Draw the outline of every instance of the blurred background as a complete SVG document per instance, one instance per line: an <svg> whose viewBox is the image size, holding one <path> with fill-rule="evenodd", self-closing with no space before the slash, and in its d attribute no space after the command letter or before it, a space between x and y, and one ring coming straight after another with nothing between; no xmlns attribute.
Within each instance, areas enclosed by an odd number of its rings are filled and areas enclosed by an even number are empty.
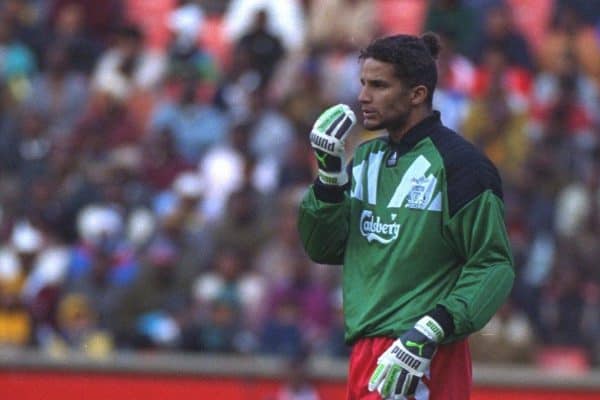
<svg viewBox="0 0 600 400"><path fill-rule="evenodd" d="M359 84L358 50L380 35L436 31L443 41L434 107L441 111L443 122L479 146L497 164L503 178L506 220L516 262L517 279L509 301L481 332L471 338L474 360L498 373L520 371L586 376L600 365L600 4L599 0L3 0L0 4L0 361L0 382L10 383L6 373L26 364L35 369L72 359L93 361L146 357L136 368L170 366L177 355L194 356L189 372L206 360L229 360L234 367L255 356L283 363L264 371L279 377L263 394L236 398L300 399L335 398L320 378L342 379L349 350L343 344L340 268L313 264L304 254L296 235L296 206L317 171L307 137L314 120L326 106L342 102L356 107ZM351 147L377 134L357 127ZM316 357L332 362L312 370L306 363Z"/></svg>

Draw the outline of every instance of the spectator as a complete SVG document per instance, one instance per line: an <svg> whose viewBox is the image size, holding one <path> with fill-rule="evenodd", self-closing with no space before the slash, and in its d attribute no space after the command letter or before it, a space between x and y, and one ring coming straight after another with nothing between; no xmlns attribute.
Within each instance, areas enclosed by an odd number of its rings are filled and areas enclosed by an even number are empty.
<svg viewBox="0 0 600 400"><path fill-rule="evenodd" d="M0 61L0 79L7 82L8 87L14 98L20 101L24 99L28 94L27 87L32 75L36 72L37 68L35 57L30 49L15 38L14 33L14 26L8 21L0 15L0 52L4 55Z"/></svg>
<svg viewBox="0 0 600 400"><path fill-rule="evenodd" d="M168 100L157 105L152 114L151 129L155 131L166 130L172 134L178 152L188 163L195 163L200 160L208 148L226 139L227 121L224 115L217 109L206 101L197 99L197 87L195 82L189 81L181 89L177 100L173 102Z"/></svg>
<svg viewBox="0 0 600 400"><path fill-rule="evenodd" d="M301 328L297 322L299 305L295 303L293 299L283 299L282 302L274 304L274 310L269 315L262 325L262 331L260 337L260 351L266 354L276 355L290 357L294 357L304 351L305 344L303 341Z"/></svg>
<svg viewBox="0 0 600 400"><path fill-rule="evenodd" d="M326 108L328 104L324 90L326 86L323 83L321 54L316 50L297 59L288 56L287 64L274 79L271 90L275 99L283 102L285 111L298 132L306 132L310 130L313 122L318 116L322 109Z"/></svg>
<svg viewBox="0 0 600 400"><path fill-rule="evenodd" d="M72 2L57 11L57 15L47 40L46 48L59 48L66 52L67 58L66 63L79 73L89 76L92 72L103 48L103 43L97 39L95 40L86 29L85 20L85 10L83 4Z"/></svg>
<svg viewBox="0 0 600 400"><path fill-rule="evenodd" d="M496 84L507 92L512 106L526 112L530 106L530 96L532 81L532 77L530 73L521 67L513 65L509 62L507 53L503 47L491 46L483 50L481 63L477 66L474 79L471 96L475 98L479 98L490 89L491 85Z"/></svg>
<svg viewBox="0 0 600 400"><path fill-rule="evenodd" d="M167 127L154 133L145 138L142 151L143 155L142 179L153 191L160 192L169 188L170 186L180 174L193 168L193 164L189 163L185 158L177 152L175 136Z"/></svg>
<svg viewBox="0 0 600 400"><path fill-rule="evenodd" d="M586 342L586 334L582 329L583 312L585 301L582 289L583 279L582 271L565 263L564 256L554 270L552 278L542 293L540 305L541 327L541 336L545 344L559 346L570 346L583 348Z"/></svg>
<svg viewBox="0 0 600 400"><path fill-rule="evenodd" d="M101 200L99 185L102 176L95 176L96 170L91 166L82 167L84 155L74 153L72 145L64 141L54 140L48 156L46 169L42 175L35 178L28 187L22 187L29 195L19 204L20 208L44 229L57 235L58 238L72 242L77 237L76 228L76 220L78 211L89 203Z"/></svg>
<svg viewBox="0 0 600 400"><path fill-rule="evenodd" d="M324 1L309 1L308 32L308 40L311 45L320 49L326 49L330 46L341 45L356 49L367 45L376 36L377 26L375 2L351 0L326 0Z"/></svg>
<svg viewBox="0 0 600 400"><path fill-rule="evenodd" d="M477 37L475 29L475 15L472 8L465 5L463 0L435 0L430 4L425 21L424 30L436 32L448 32L453 36L457 52L461 54L469 54L469 50L473 49L473 40Z"/></svg>
<svg viewBox="0 0 600 400"><path fill-rule="evenodd" d="M299 0L289 0L284 2L275 0L231 0L224 16L224 27L225 33L230 42L234 43L247 32L253 21L252 17L259 10L263 9L268 13L269 31L276 36L280 36L285 48L291 51L299 50L304 43L305 30L304 32L304 17Z"/></svg>
<svg viewBox="0 0 600 400"><path fill-rule="evenodd" d="M325 283L315 279L311 261L300 253L292 253L288 255L291 259L291 268L287 275L273 283L268 295L271 308L268 319L277 325L285 320L284 316L294 314L297 325L301 332L302 341L312 348L318 348L327 340L328 332L332 325L333 315L330 299L329 290ZM281 304L287 305L280 308Z"/></svg>
<svg viewBox="0 0 600 400"><path fill-rule="evenodd" d="M121 294L132 285L138 273L139 263L130 244L122 240L123 219L117 210L105 204L87 206L80 213L78 219L79 241L73 248L67 276L64 288L68 293L78 293L84 295L90 300L92 309L97 316L100 326L109 329L114 329L114 321L113 317L119 304Z"/></svg>
<svg viewBox="0 0 600 400"><path fill-rule="evenodd" d="M122 146L135 144L143 135L142 127L131 110L127 103L107 93L103 93L94 96L89 102L87 111L74 127L70 135L71 143L77 153L82 155L84 159L98 161L106 157L109 150Z"/></svg>
<svg viewBox="0 0 600 400"><path fill-rule="evenodd" d="M286 159L281 167L281 171L279 175L278 189L283 190L298 185L302 185L311 182L314 170L313 159L310 158L310 149L307 143L299 137L295 137L290 152L291 156L287 159Z"/></svg>
<svg viewBox="0 0 600 400"><path fill-rule="evenodd" d="M27 187L35 178L43 175L46 171L46 167L51 149L51 140L46 129L46 121L43 115L32 110L28 115L22 115L19 119L19 124L20 134L15 149L18 157L19 173L20 178Z"/></svg>
<svg viewBox="0 0 600 400"><path fill-rule="evenodd" d="M135 348L157 348L177 344L179 325L184 323L184 316L187 303L185 287L181 286L182 282L177 278L179 266L179 257L178 250L174 244L163 238L157 237L142 250L140 272L134 283L123 294L120 300L121 306L114 311L115 331L117 335L117 343L122 346L131 346ZM169 329L160 326L167 326L172 327L172 335L162 335Z"/></svg>
<svg viewBox="0 0 600 400"><path fill-rule="evenodd" d="M320 55L319 60L321 92L326 102L330 104L340 101L349 104L356 104L356 94L360 89L360 65L356 61L358 54L355 49L342 42L339 42L332 45L329 51Z"/></svg>
<svg viewBox="0 0 600 400"><path fill-rule="evenodd" d="M237 42L234 51L239 52L245 52L248 59L250 68L257 71L261 78L261 86L266 86L282 58L285 54L285 49L280 39L268 31L267 27L269 14L264 10L258 10L255 15L253 25Z"/></svg>
<svg viewBox="0 0 600 400"><path fill-rule="evenodd" d="M582 19L582 24L589 25L594 25L598 23L600 12L600 4L594 1L580 0L558 0L555 6L557 15L569 9L575 10Z"/></svg>
<svg viewBox="0 0 600 400"><path fill-rule="evenodd" d="M110 333L100 328L94 312L91 307L90 300L83 295L71 294L64 297L59 303L57 313L57 330L50 335L42 345L42 349L55 356L63 356L67 353L73 352L86 355L90 357L99 358L107 357L113 349L112 339Z"/></svg>
<svg viewBox="0 0 600 400"><path fill-rule="evenodd" d="M17 130L18 122L15 100L16 100L5 83L0 83L0 169L8 175L14 173L18 170L19 162L18 152L16 150L19 141L18 128Z"/></svg>
<svg viewBox="0 0 600 400"><path fill-rule="evenodd" d="M15 223L11 230L10 241L1 249L2 269L3 274L8 283L12 284L12 289L16 289L21 295L26 279L35 271L36 262L43 248L44 242L44 236L39 230L32 226L30 222L25 220L20 220Z"/></svg>
<svg viewBox="0 0 600 400"><path fill-rule="evenodd" d="M228 141L212 147L205 156L198 166L199 173L206 183L206 195L203 207L208 219L213 220L222 219L228 199L232 192L239 190L246 182L246 171L248 140L250 126L246 124L241 124L232 127L228 137Z"/></svg>
<svg viewBox="0 0 600 400"><path fill-rule="evenodd" d="M293 255L297 254L301 251L296 223L297 209L300 199L300 189L291 188L281 193L281 194L275 210L276 211L274 233L270 239L265 242L259 251L255 263L255 269L268 279L270 284L280 283L292 278L295 261Z"/></svg>
<svg viewBox="0 0 600 400"><path fill-rule="evenodd" d="M74 3L80 5L83 12L83 25L86 31L94 41L105 44L109 42L110 37L119 26L123 25L125 16L124 8L125 2L122 0L107 0L100 2L93 0L79 0ZM46 7L45 14L51 26L56 24L56 22L63 10L72 6L74 0L52 0Z"/></svg>
<svg viewBox="0 0 600 400"><path fill-rule="evenodd" d="M548 31L545 39L540 49L539 63L542 70L560 74L561 65L560 61L569 56L575 57L575 64L581 66L582 72L591 77L598 83L600 78L600 58L599 41L594 27L583 23L582 16L578 13L576 8L568 6L558 10L555 14L553 22Z"/></svg>
<svg viewBox="0 0 600 400"><path fill-rule="evenodd" d="M163 55L144 49L144 36L140 28L134 25L124 25L116 31L113 45L106 50L99 59L92 78L92 88L96 91L109 94L113 97L122 101L128 100L133 95L140 91L144 93L156 87L163 76L165 65L165 61Z"/></svg>
<svg viewBox="0 0 600 400"><path fill-rule="evenodd" d="M250 124L249 151L249 155L259 162L268 161L274 162L279 166L289 154L290 148L294 134L294 129L290 121L275 105L270 103L266 92L262 89L258 89L250 93L249 102L249 118L246 122Z"/></svg>
<svg viewBox="0 0 600 400"><path fill-rule="evenodd" d="M246 184L231 194L227 202L226 212L223 218L215 227L213 233L215 242L217 248L229 248L243 253L252 258L255 254L271 235L272 231L272 220L273 214L269 212L268 206L263 200L262 196L250 185Z"/></svg>
<svg viewBox="0 0 600 400"><path fill-rule="evenodd" d="M456 52L455 45L455 38L452 33L446 32L439 35L442 42L442 49L438 57L438 87L434 93L433 104L434 109L439 110L442 116L444 124L455 131L462 131L462 126L468 110L469 102L469 95L472 91L475 83L475 66L464 56Z"/></svg>
<svg viewBox="0 0 600 400"><path fill-rule="evenodd" d="M22 284L22 279L18 270L19 268L18 261L9 254L4 251L0 251L0 348L24 348L32 342L34 329L33 322L27 308L21 299L20 292Z"/></svg>
<svg viewBox="0 0 600 400"><path fill-rule="evenodd" d="M230 299L218 298L208 304L209 315L199 329L199 349L204 352L215 353L231 353L244 351L243 341L240 323L242 317L238 304Z"/></svg>
<svg viewBox="0 0 600 400"><path fill-rule="evenodd" d="M53 322L55 309L58 299L59 289L64 280L68 259L68 255L65 250L49 244L50 238L45 236L28 221L23 220L17 222L12 229L10 244L0 251L0 268L2 272L2 281L6 284L7 296L6 301L14 306L15 329L27 329L28 343L36 343L40 338L40 334L44 328ZM27 310L27 319L22 318L23 310Z"/></svg>
<svg viewBox="0 0 600 400"><path fill-rule="evenodd" d="M132 145L116 147L109 151L103 163L105 177L99 186L100 194L106 202L117 205L123 209L125 216L130 211L139 206L149 205L151 198L151 193L141 178L142 172L142 154L140 149L136 146Z"/></svg>
<svg viewBox="0 0 600 400"><path fill-rule="evenodd" d="M251 68L249 57L247 52L234 52L232 56L233 60L231 64L226 70L223 79L219 82L215 96L215 104L222 110L227 113L228 118L236 125L243 123L251 118L250 101L251 93L259 88L261 81L259 73Z"/></svg>
<svg viewBox="0 0 600 400"><path fill-rule="evenodd" d="M15 39L31 50L37 63L41 63L44 56L44 50L46 43L46 39L44 22L41 17L43 16L43 6L34 2L17 0L4 0L0 6L0 13L5 19L5 23L11 25L13 30Z"/></svg>
<svg viewBox="0 0 600 400"><path fill-rule="evenodd" d="M225 329L229 332L228 325L236 329L226 336L231 339L229 346L237 350L247 352L256 348L256 333L260 328L258 324L262 316L262 309L265 298L265 289L264 278L249 269L251 262L245 258L243 254L225 249L221 249L215 256L213 268L198 276L194 284L193 293L197 317L199 321L202 339L205 347L214 347L215 343L210 344L205 341L214 342L214 330ZM224 314L228 315L235 314L235 323L227 322Z"/></svg>
<svg viewBox="0 0 600 400"><path fill-rule="evenodd" d="M158 225L153 240L163 240L178 250L177 285L189 293L194 278L205 269L212 256L214 249L213 228L208 222L202 209L202 201L205 188L204 182L193 172L188 171L180 174L172 183L172 190L161 193L154 200L154 209L158 217Z"/></svg>
<svg viewBox="0 0 600 400"><path fill-rule="evenodd" d="M218 77L217 66L213 56L202 48L200 38L205 18L204 13L199 5L189 0L181 0L177 8L169 15L167 24L171 32L171 39L169 43L167 52L169 60L168 76L199 81L208 87L204 90L213 90Z"/></svg>
<svg viewBox="0 0 600 400"><path fill-rule="evenodd" d="M600 163L596 161L588 164L581 178L575 180L563 188L557 196L556 213L556 229L559 237L567 240L575 238L582 232L594 226L597 222L594 218L597 208L600 207L600 181L599 177Z"/></svg>
<svg viewBox="0 0 600 400"><path fill-rule="evenodd" d="M251 263L242 253L221 248L215 255L214 264L210 270L199 275L193 284L193 296L198 306L206 305L218 300L228 301L230 305L236 304L242 313L239 318L246 327L255 325L265 301L265 284L263 278L250 269Z"/></svg>
<svg viewBox="0 0 600 400"><path fill-rule="evenodd" d="M351 350L350 346L346 345L344 339L344 324L343 307L341 287L337 287L331 296L331 300L334 316L333 314L332 328L330 331L326 344L326 348L327 354L331 355L332 357L341 358L349 357Z"/></svg>
<svg viewBox="0 0 600 400"><path fill-rule="evenodd" d="M480 56L485 53L486 48L493 47L502 48L506 52L509 65L523 68L532 72L535 66L527 41L523 36L516 28L511 13L511 9L504 5L500 5L490 9L487 13L486 18L485 30L479 42L476 46L475 58L481 61Z"/></svg>
<svg viewBox="0 0 600 400"><path fill-rule="evenodd" d="M72 70L69 57L68 49L61 47L56 47L46 50L46 59L44 71L33 80L31 92L27 98L27 108L35 111L44 117L47 127L48 136L65 136L69 134L74 123L80 118L87 101L87 83L82 75L76 73Z"/></svg>
<svg viewBox="0 0 600 400"><path fill-rule="evenodd" d="M464 135L480 147L505 176L509 180L514 179L527 153L526 126L526 116L525 111L519 101L521 93L510 92L506 86L506 78L511 71L507 70L503 54L499 49L495 50L488 49L486 56L487 63L485 72L489 73L487 81L487 87L480 97L473 100L470 106L463 125Z"/></svg>
<svg viewBox="0 0 600 400"><path fill-rule="evenodd" d="M565 139L572 135L579 137L578 142L585 147L593 146L594 141L593 126L598 120L599 110L599 92L598 83L590 76L581 71L574 54L565 54L553 61L553 70L541 71L536 77L532 91L532 97L533 107L531 116L533 128L533 133L537 139L543 130L548 129L554 114L565 114L565 126L561 127L568 133L562 135Z"/></svg>

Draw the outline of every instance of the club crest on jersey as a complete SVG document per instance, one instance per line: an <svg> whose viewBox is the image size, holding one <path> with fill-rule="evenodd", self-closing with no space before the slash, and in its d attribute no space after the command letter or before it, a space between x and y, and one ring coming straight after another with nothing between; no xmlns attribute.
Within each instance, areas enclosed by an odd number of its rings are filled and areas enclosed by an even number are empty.
<svg viewBox="0 0 600 400"><path fill-rule="evenodd" d="M411 182L412 186L408 194L406 208L417 209L426 209L431 199L431 197L435 184L436 180L431 176L427 177L423 176L419 178L413 178Z"/></svg>
<svg viewBox="0 0 600 400"><path fill-rule="evenodd" d="M387 244L397 239L398 237L401 225L395 222L396 214L392 214L392 222L388 223L382 222L380 216L375 216L371 210L363 210L361 214L359 227L361 235L366 238L369 243L376 241L383 244Z"/></svg>

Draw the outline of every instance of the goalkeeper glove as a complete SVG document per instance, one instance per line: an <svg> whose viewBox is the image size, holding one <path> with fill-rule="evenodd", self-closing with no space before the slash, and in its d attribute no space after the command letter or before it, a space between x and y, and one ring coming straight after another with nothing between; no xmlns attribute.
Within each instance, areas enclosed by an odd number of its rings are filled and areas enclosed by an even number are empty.
<svg viewBox="0 0 600 400"><path fill-rule="evenodd" d="M339 104L328 109L321 114L315 123L310 134L310 141L318 162L319 174L319 180L324 184L342 186L348 182L348 178L346 170L345 153L345 140L349 132L356 122L356 118L354 113L346 104Z"/></svg>
<svg viewBox="0 0 600 400"><path fill-rule="evenodd" d="M385 399L397 400L406 397L414 396L419 380L429 368L432 359L439 343L444 337L444 332L441 326L432 318L428 316L424 316L408 331L395 341L378 359L377 366L370 379L368 386L369 391L377 391Z"/></svg>

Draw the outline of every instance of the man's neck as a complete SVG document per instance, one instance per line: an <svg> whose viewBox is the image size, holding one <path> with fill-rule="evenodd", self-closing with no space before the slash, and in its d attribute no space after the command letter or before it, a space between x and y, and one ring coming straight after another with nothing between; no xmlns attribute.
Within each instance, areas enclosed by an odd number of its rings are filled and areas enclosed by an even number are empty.
<svg viewBox="0 0 600 400"><path fill-rule="evenodd" d="M388 130L389 135L391 142L400 142L409 131L416 125L426 118L432 115L432 109L426 107L422 107L424 108L415 109L409 116L406 122L402 127L392 130Z"/></svg>

